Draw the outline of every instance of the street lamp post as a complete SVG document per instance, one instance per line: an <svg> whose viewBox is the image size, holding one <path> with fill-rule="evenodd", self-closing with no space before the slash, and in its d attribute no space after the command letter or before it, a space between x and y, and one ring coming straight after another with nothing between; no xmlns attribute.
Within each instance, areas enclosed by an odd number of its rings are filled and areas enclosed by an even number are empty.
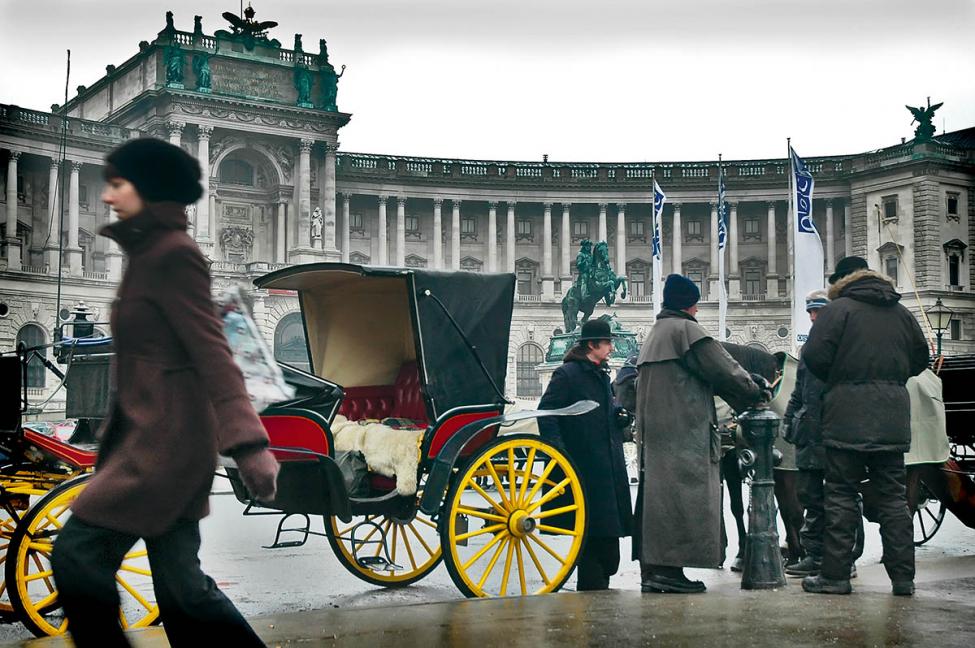
<svg viewBox="0 0 975 648"><path fill-rule="evenodd" d="M942 338L944 333L950 326L953 311L944 305L939 297L933 306L926 310L925 312L930 323L935 332L937 340L937 355L941 357L942 349Z"/></svg>

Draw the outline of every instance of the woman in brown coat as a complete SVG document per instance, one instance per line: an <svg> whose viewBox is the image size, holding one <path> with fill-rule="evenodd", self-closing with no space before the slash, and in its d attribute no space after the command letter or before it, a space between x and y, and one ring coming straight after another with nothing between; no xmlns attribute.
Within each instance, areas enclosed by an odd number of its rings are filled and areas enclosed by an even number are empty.
<svg viewBox="0 0 975 648"><path fill-rule="evenodd" d="M220 637L230 646L264 646L257 635L199 566L199 520L207 515L209 493L219 453L234 457L251 492L260 499L273 499L278 466L268 448L268 437L251 403L212 304L208 264L186 230L185 206L198 200L202 193L199 164L180 148L156 139L135 139L108 154L102 198L120 218L100 232L117 242L129 259L110 317L116 350L111 408L100 432L101 444L96 473L72 507L73 513L56 541L51 564L76 646L128 646L119 624L119 599L114 578L124 556L140 537L145 539L161 619L173 647L197 644L202 635Z"/></svg>

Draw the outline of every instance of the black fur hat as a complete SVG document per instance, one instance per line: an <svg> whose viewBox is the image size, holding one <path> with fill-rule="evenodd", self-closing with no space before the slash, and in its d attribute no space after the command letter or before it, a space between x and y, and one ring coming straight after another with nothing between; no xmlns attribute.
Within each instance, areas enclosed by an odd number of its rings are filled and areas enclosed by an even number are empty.
<svg viewBox="0 0 975 648"><path fill-rule="evenodd" d="M104 178L123 178L133 184L145 202L156 202L171 201L186 205L196 202L203 194L200 166L196 159L179 147L155 138L139 138L127 142L107 154Z"/></svg>
<svg viewBox="0 0 975 648"><path fill-rule="evenodd" d="M676 274L671 274L666 278L663 290L663 307L674 310L682 310L691 307L699 301L700 297L700 291L697 286L688 278L682 275Z"/></svg>

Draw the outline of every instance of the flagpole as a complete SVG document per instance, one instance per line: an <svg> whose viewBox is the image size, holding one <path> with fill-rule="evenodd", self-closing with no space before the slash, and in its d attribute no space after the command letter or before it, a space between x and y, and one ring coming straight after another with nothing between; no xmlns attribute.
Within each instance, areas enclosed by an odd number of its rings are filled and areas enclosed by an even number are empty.
<svg viewBox="0 0 975 648"><path fill-rule="evenodd" d="M796 261L795 256L795 226L793 222L795 215L795 207L794 202L795 198L794 177L795 172L791 144L791 137L787 137L788 183L789 194L787 204L787 227L793 230L787 230L787 270L791 266L792 272L789 278L791 282L790 317L790 332L792 340L791 347L793 354L798 358L797 329L797 322L795 316L796 285L795 278ZM792 246L788 245L789 241L792 241Z"/></svg>
<svg viewBox="0 0 975 648"><path fill-rule="evenodd" d="M726 224L724 220L724 195L725 189L723 173L722 154L719 153L719 191L717 216L718 214L718 239L714 242L717 246L719 285L719 317L718 321L719 335L719 340L723 341L727 340L726 316L727 312L727 293L725 287L725 277L724 248L721 243L721 233L723 227L725 242L727 238Z"/></svg>

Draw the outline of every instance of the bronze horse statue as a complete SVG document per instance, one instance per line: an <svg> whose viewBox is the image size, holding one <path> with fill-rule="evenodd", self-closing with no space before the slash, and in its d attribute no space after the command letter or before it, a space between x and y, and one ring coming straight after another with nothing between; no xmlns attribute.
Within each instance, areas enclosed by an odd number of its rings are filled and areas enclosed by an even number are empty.
<svg viewBox="0 0 975 648"><path fill-rule="evenodd" d="M625 277L617 276L610 266L609 259L608 244L601 240L593 249L591 269L583 268L584 264L578 263L579 275L577 280L566 293L562 301L562 308L566 334L574 331L580 323L577 319L578 312L583 312L582 323L589 320L597 303L602 299L608 307L616 302L616 292L622 287L621 298L625 298L627 293Z"/></svg>

